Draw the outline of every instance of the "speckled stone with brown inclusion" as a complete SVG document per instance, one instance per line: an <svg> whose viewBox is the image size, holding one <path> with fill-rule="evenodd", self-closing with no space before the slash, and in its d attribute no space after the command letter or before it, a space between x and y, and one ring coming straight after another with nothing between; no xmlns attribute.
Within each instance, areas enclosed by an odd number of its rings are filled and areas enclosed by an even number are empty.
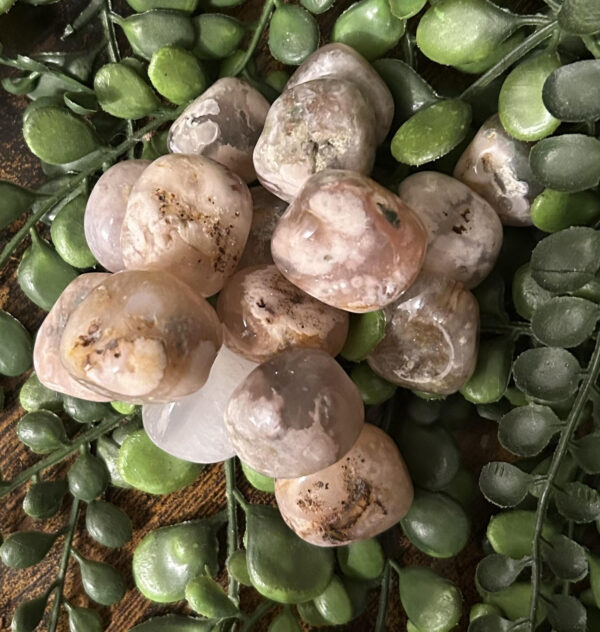
<svg viewBox="0 0 600 632"><path fill-rule="evenodd" d="M236 174L208 158L193 155L171 154L156 159L144 172L131 190L121 235L121 245L126 269L144 269L167 270L188 284L202 296L211 296L221 289L227 277L233 273L246 243L252 217L252 200L247 186Z"/></svg>
<svg viewBox="0 0 600 632"><path fill-rule="evenodd" d="M230 278L219 295L217 312L223 324L224 344L247 359L261 363L288 348L296 347L321 349L334 357L340 352L347 337L349 318L347 313L324 304L305 293L282 276L275 265L263 265L242 269Z"/></svg>
<svg viewBox="0 0 600 632"><path fill-rule="evenodd" d="M338 546L373 537L395 525L408 511L413 499L413 486L403 459L394 442L385 432L370 424L365 424L359 438L348 453L336 463L312 475L288 479L277 478L275 485L275 494L279 509L283 518L299 537L318 546Z"/></svg>
<svg viewBox="0 0 600 632"><path fill-rule="evenodd" d="M360 313L376 310L398 299L411 285L419 273L425 256L427 237L425 227L414 212L398 197L371 179L358 173L342 170L326 170L311 177L276 226L272 242L272 253L276 265L289 281L320 301L347 311Z"/></svg>

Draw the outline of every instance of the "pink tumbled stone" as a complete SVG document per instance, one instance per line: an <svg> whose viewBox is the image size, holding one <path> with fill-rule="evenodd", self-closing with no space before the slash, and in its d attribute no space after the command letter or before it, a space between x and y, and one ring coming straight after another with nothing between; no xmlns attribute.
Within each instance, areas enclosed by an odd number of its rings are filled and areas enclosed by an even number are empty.
<svg viewBox="0 0 600 632"><path fill-rule="evenodd" d="M296 347L321 349L334 357L340 352L347 336L349 319L347 313L324 304L310 296L292 284L280 273L275 265L263 265L242 269L230 278L219 295L217 310L220 319L223 324L224 344L247 359L257 362L262 362L289 348Z"/></svg>
<svg viewBox="0 0 600 632"><path fill-rule="evenodd" d="M272 241L272 253L276 265L289 281L320 301L347 311L360 313L376 310L398 299L414 281L420 270L425 256L427 233L420 219L401 199L368 177L354 172L341 170L327 170L314 175L307 183L278 223Z"/></svg>
<svg viewBox="0 0 600 632"><path fill-rule="evenodd" d="M90 292L95 287L110 277L108 273L86 273L77 277L67 286L46 316L37 333L35 341L33 358L36 375L42 384L48 388L70 396L92 401L104 402L114 399L100 393L76 380L67 372L60 359L60 342L67 322L71 314Z"/></svg>
<svg viewBox="0 0 600 632"><path fill-rule="evenodd" d="M474 371L477 359L479 316L478 300L461 283L423 270L413 285L399 301L385 308L386 322L385 337L367 359L370 366L375 372L388 381L409 389L444 395L456 392L466 383Z"/></svg>
<svg viewBox="0 0 600 632"><path fill-rule="evenodd" d="M194 290L204 296L213 295L221 289L227 277L233 273L246 243L252 217L252 200L247 186L236 174L208 158L196 155L170 154L156 159L144 172L131 190L121 235L121 245L126 269L144 269L167 270L190 285Z"/></svg>
<svg viewBox="0 0 600 632"><path fill-rule="evenodd" d="M283 519L299 537L317 546L338 546L373 537L395 525L409 511L413 498L413 486L404 461L393 440L383 431L371 424L365 424L359 438L347 454L334 464L311 475L288 479L277 478L275 485L276 500Z"/></svg>
<svg viewBox="0 0 600 632"><path fill-rule="evenodd" d="M63 365L72 376L83 384L113 399L135 403L161 402L172 401L196 391L205 383L221 342L220 324L213 308L185 284L166 271L130 271L126 270L110 276L94 288L72 313L64 329L60 345L60 355Z"/></svg>
<svg viewBox="0 0 600 632"><path fill-rule="evenodd" d="M225 421L230 440L240 459L252 468L270 477L294 477L314 473L334 463L348 452L358 437L364 424L364 407L358 389L337 362L323 351L311 349L288 349L256 368L235 390L227 406Z"/></svg>

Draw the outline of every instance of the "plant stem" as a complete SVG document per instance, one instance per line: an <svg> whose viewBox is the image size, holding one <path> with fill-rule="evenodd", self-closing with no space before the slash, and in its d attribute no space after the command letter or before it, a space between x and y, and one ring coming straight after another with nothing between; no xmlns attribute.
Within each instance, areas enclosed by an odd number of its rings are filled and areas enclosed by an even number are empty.
<svg viewBox="0 0 600 632"><path fill-rule="evenodd" d="M60 613L60 609L63 599L63 595L64 583L70 557L70 552L79 513L80 505L80 500L74 497L72 503L62 555L59 570L56 581L55 592L55 596L49 625L48 632L55 632L57 627Z"/></svg>
<svg viewBox="0 0 600 632"><path fill-rule="evenodd" d="M232 495L236 500L243 510L245 512L247 512L249 505L241 493L236 487L232 491Z"/></svg>
<svg viewBox="0 0 600 632"><path fill-rule="evenodd" d="M533 33L519 45L480 77L464 91L460 97L463 100L467 100L480 90L486 87L494 80L507 70L512 64L516 62L553 34L554 30L557 28L556 21L554 20Z"/></svg>
<svg viewBox="0 0 600 632"><path fill-rule="evenodd" d="M517 322L511 322L504 325L502 324L496 324L488 326L482 326L481 331L487 334L510 334L516 337L526 335L532 335L531 328L529 324Z"/></svg>
<svg viewBox="0 0 600 632"><path fill-rule="evenodd" d="M562 431L547 475L537 505L535 526L532 543L532 565L531 569L532 575L531 584L532 588L531 595L529 617L531 629L535 626L540 589L542 568L540 552L541 536L551 495L553 483L564 457L568 450L569 443L578 424L580 416L587 401L590 393L600 374L600 336L596 341L595 347L588 366L587 374L578 393Z"/></svg>
<svg viewBox="0 0 600 632"><path fill-rule="evenodd" d="M265 0L261 14L249 45L243 57L234 68L232 72L232 76L236 76L242 72L254 54L256 50L269 21L272 12L276 4L276 0Z"/></svg>
<svg viewBox="0 0 600 632"><path fill-rule="evenodd" d="M235 456L224 462L224 466L226 482L227 512L228 518L227 541L228 557L238 549L238 537L237 508L236 501L234 497L235 481ZM229 578L228 595L239 605L239 583L230 574Z"/></svg>
<svg viewBox="0 0 600 632"><path fill-rule="evenodd" d="M534 15L519 15L517 18L516 23L521 26L544 26L554 21L552 17L545 15L539 14Z"/></svg>
<svg viewBox="0 0 600 632"><path fill-rule="evenodd" d="M554 0L543 0L546 5L553 11L555 12L559 10L561 5L559 4L561 3Z"/></svg>
<svg viewBox="0 0 600 632"><path fill-rule="evenodd" d="M269 600L263 600L259 605L244 621L240 632L249 632L255 629L254 624L258 622L264 615L274 608L276 604Z"/></svg>
<svg viewBox="0 0 600 632"><path fill-rule="evenodd" d="M391 567L389 559L385 566L382 578L380 592L378 612L374 632L384 632L387 616L391 577Z"/></svg>
<svg viewBox="0 0 600 632"><path fill-rule="evenodd" d="M0 488L0 498L5 496L26 482L34 475L58 463L70 455L79 450L81 446L94 440L106 434L118 426L123 420L123 418L110 418L78 436L69 445L59 449L50 454L30 467L21 471L13 480L4 482Z"/></svg>

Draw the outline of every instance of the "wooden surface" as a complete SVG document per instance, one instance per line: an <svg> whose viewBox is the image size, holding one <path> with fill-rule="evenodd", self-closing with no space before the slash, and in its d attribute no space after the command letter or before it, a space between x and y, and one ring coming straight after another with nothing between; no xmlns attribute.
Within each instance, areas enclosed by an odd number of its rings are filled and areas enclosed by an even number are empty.
<svg viewBox="0 0 600 632"><path fill-rule="evenodd" d="M221 466L208 467L195 484L167 497L155 497L136 491L110 489L105 497L124 509L132 517L135 533L133 541L123 549L109 550L94 543L86 536L81 516L75 538L75 545L85 556L114 564L126 576L128 589L124 599L111 609L90 604L100 612L109 632L123 632L153 614L185 610L184 604L162 607L145 600L134 587L130 570L132 552L142 536L154 528L213 513L224 506L224 479ZM57 40L65 21L65 12L71 13L86 3L65 0L57 5L37 8L19 5L7 16L0 17L0 39L9 53L59 49L62 45ZM402 564L426 564L454 580L462 589L465 600L465 613L461 629L465 629L469 606L477 600L473 582L475 564L482 555L480 544L483 537L489 509L481 498L470 509L475 528L469 545L457 558L448 561L434 560L421 554L408 544L399 530L392 531L388 540L401 552ZM36 159L29 154L21 138L20 114L27 102L25 98L13 96L0 91L0 177L33 187L43 180ZM35 567L25 570L13 570L0 566L0 631L9 630L13 611L16 605L41 593L56 576L63 540L59 539L45 560ZM26 376L19 379L2 379L8 399L0 420L0 471L7 480L38 459L16 439L15 424L23 412L18 405L18 388ZM478 469L497 452L494 424L475 419L468 428L457 435L466 462L476 478ZM2 273L0 288L0 307L14 314L34 334L44 314L27 301L16 285L14 276L20 251ZM26 488L22 488L1 501L0 508L0 533L6 535L16 530L31 529L55 530L66 522L69 507L67 502L58 516L47 521L35 523L22 512L21 504ZM89 605L82 590L77 567L71 562L67 576L65 594L76 604ZM394 580L389 610L388 629L395 632L406 628ZM358 620L343 629L366 632L374 628L378 593L373 593L368 612ZM255 502L271 502L271 497L250 491L242 476L238 476L238 483L243 492ZM253 2L233 12L246 19L253 19L260 8ZM251 608L256 602L256 592L244 588L242 595L243 605ZM336 12L332 12L320 20L325 34ZM0 234L0 245L6 243L11 231ZM50 470L52 476L64 475L64 469ZM59 629L67 631L66 619L63 615ZM262 54L258 60L263 67L269 56ZM256 630L266 630L267 623L263 622ZM339 2L338 11L349 3ZM38 629L47 629L47 622Z"/></svg>

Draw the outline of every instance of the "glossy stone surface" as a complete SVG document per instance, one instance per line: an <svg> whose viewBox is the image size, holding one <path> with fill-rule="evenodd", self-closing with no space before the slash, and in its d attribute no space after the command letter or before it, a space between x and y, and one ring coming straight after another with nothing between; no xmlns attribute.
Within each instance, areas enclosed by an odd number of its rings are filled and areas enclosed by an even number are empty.
<svg viewBox="0 0 600 632"><path fill-rule="evenodd" d="M394 104L391 93L385 83L367 60L351 47L340 43L331 43L321 47L308 57L289 79L286 85L287 90L301 83L322 78L335 78L349 80L356 84L374 112L375 116L375 130L377 143L380 144L385 138L389 130L394 112Z"/></svg>
<svg viewBox="0 0 600 632"><path fill-rule="evenodd" d="M89 293L93 288L110 277L108 273L87 273L77 277L67 286L46 316L36 335L33 357L36 375L42 384L48 388L70 396L92 401L104 402L112 399L85 386L73 378L67 371L62 364L59 351L61 338L68 319L73 311Z"/></svg>
<svg viewBox="0 0 600 632"><path fill-rule="evenodd" d="M168 270L203 296L213 295L221 289L226 278L233 273L244 248L252 219L252 200L247 186L236 174L204 156L171 154L159 158L150 165L136 183L131 192L121 234L121 245L126 269L149 269Z"/></svg>
<svg viewBox="0 0 600 632"><path fill-rule="evenodd" d="M398 194L411 209L416 212L425 225L429 236L424 268L432 272L444 275L461 282L468 288L475 287L489 274L497 258L502 244L503 232L502 225L496 212L485 200L460 181L441 173L423 171L407 177L399 186Z"/></svg>
<svg viewBox="0 0 600 632"><path fill-rule="evenodd" d="M503 129L498 116L494 115L484 123L457 162L453 176L466 184L489 202L498 214L503 224L517 226L531 225L530 207L533 200L544 188L536 182L529 165L529 154L532 144L514 139Z"/></svg>
<svg viewBox="0 0 600 632"><path fill-rule="evenodd" d="M247 182L257 179L253 164L252 153L263 127L270 105L260 92L242 80L232 77L225 77L217 81L189 105L169 129L168 146L170 152L175 153L203 155L229 168Z"/></svg>
<svg viewBox="0 0 600 632"><path fill-rule="evenodd" d="M386 380L406 388L444 395L457 392L469 378L474 370L477 357L479 314L478 304L474 296L458 282L423 270L415 283L400 300L386 308L386 332L384 338L367 359L371 368Z"/></svg>
<svg viewBox="0 0 600 632"><path fill-rule="evenodd" d="M163 402L173 401L197 390L204 384L221 343L221 327L215 312L208 302L172 275L164 271L126 271L112 275L94 288L72 313L65 327L60 344L60 355L63 365L75 379L112 399L134 403Z"/></svg>
<svg viewBox="0 0 600 632"><path fill-rule="evenodd" d="M364 408L358 389L336 361L323 351L308 349L289 349L257 367L235 390L227 407L225 421L231 443L242 461L262 474L273 477L295 477L313 473L336 462L350 449L358 437L363 426Z"/></svg>
<svg viewBox="0 0 600 632"><path fill-rule="evenodd" d="M219 295L217 312L223 325L224 344L247 359L257 362L262 362L287 349L296 347L321 349L334 357L340 352L347 336L349 318L347 313L324 304L310 296L291 283L280 273L275 265L263 265L242 269L230 278Z"/></svg>
<svg viewBox="0 0 600 632"><path fill-rule="evenodd" d="M254 150L254 164L259 180L265 188L284 200L291 201L311 175L329 168L348 169L366 174L372 170L376 146L374 134L375 118L370 106L355 83L342 79L325 78L303 83L285 91L271 106L261 135Z"/></svg>
<svg viewBox="0 0 600 632"><path fill-rule="evenodd" d="M301 538L318 546L338 546L373 537L396 524L408 511L413 499L413 487L405 463L394 442L385 432L370 424L365 424L358 440L347 454L336 463L312 475L289 479L277 479L275 485L276 500L283 519Z"/></svg>
<svg viewBox="0 0 600 632"><path fill-rule="evenodd" d="M178 401L164 404L146 404L142 410L144 427L149 436L158 447L172 455L191 462L206 463L218 462L232 457L235 453L227 434L224 422L224 413L230 397L235 389L257 365L237 355L223 345L218 353L207 380L203 387Z"/></svg>
<svg viewBox="0 0 600 632"><path fill-rule="evenodd" d="M426 230L417 216L402 200L368 177L353 172L341 170L328 170L317 174L310 179L278 223L272 241L272 252L275 263L287 279L312 296L332 306L352 312L374 311L398 299L417 277L424 259L427 240Z"/></svg>
<svg viewBox="0 0 600 632"><path fill-rule="evenodd" d="M287 203L269 192L261 186L257 186L250 189L253 205L252 223L244 251L238 263L238 269L254 265L273 263L271 252L271 238L278 221L287 208Z"/></svg>
<svg viewBox="0 0 600 632"><path fill-rule="evenodd" d="M84 219L84 228L86 240L90 249L98 261L103 267L112 272L117 272L125 268L120 245L120 235L130 193L133 186L143 172L151 163L147 160L126 160L117 163L108 169L99 179L94 186L88 199Z"/></svg>

